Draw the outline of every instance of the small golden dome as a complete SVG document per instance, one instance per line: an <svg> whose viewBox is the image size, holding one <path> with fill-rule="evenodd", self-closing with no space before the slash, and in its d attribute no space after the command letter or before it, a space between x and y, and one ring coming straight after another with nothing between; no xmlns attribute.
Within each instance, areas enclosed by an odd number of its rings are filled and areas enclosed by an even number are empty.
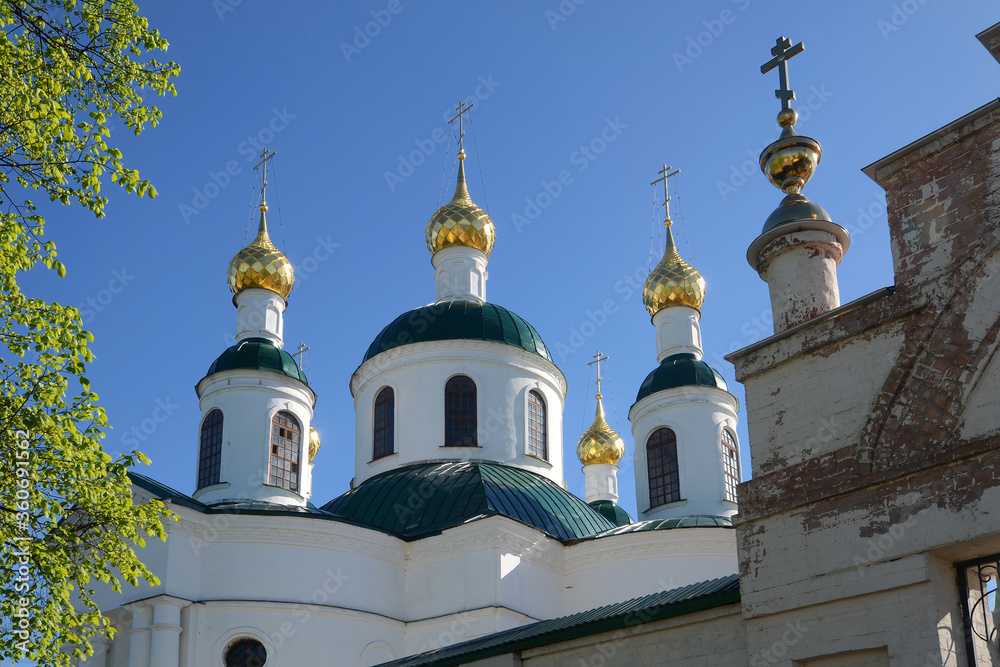
<svg viewBox="0 0 1000 667"><path fill-rule="evenodd" d="M624 455L624 444L622 438L606 423L601 394L597 394L597 405L595 419L591 427L585 431L579 440L577 448L577 455L583 465L600 464L617 464Z"/></svg>
<svg viewBox="0 0 1000 667"><path fill-rule="evenodd" d="M294 281L293 267L285 255L275 248L268 236L266 225L265 214L268 209L266 204L262 203L260 207L261 216L257 235L251 243L237 253L230 262L228 272L228 280L231 291L235 294L250 288L258 288L272 290L287 299L293 287Z"/></svg>
<svg viewBox="0 0 1000 667"><path fill-rule="evenodd" d="M662 258L646 280L643 289L643 303L652 316L665 307L683 305L700 310L705 299L706 282L700 273L680 257L674 244L671 229L671 222L667 221L667 234L665 251Z"/></svg>
<svg viewBox="0 0 1000 667"><path fill-rule="evenodd" d="M465 246L479 249L487 255L491 253L495 243L495 227L488 215L472 202L466 183L464 168L465 155L463 150L459 155L459 171L455 193L452 200L439 209L429 221L425 236L427 248L432 254L448 246Z"/></svg>
<svg viewBox="0 0 1000 667"><path fill-rule="evenodd" d="M309 445L308 450L308 459L311 463L321 448L321 442L320 437L315 428L311 427L310 426L308 442Z"/></svg>

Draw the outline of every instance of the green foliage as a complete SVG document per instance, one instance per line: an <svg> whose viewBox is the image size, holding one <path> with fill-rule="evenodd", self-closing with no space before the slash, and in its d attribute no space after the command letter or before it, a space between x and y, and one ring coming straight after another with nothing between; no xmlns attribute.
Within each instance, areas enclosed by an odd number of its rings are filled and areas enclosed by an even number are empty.
<svg viewBox="0 0 1000 667"><path fill-rule="evenodd" d="M156 196L152 185L122 163L122 151L108 144L110 121L140 134L145 127L157 125L161 112L143 102L141 93L176 94L172 82L180 67L150 58L149 52L166 49L168 43L140 17L132 0L0 0L0 351L0 600L0 662L26 657L42 665L70 666L72 657L60 649L75 646L78 655L91 652L88 638L112 631L92 600L96 581L120 589L121 584L159 583L132 550L150 536L166 538L161 519L173 516L158 502L133 505L127 470L145 457L137 451L113 460L100 447L107 421L84 371L93 358L87 346L93 337L83 329L78 310L24 295L18 285L18 275L40 265L66 275L52 241L43 241L44 221L30 198L32 191L44 193L51 202L82 205L101 218L107 201L99 192L106 177L137 196Z"/></svg>

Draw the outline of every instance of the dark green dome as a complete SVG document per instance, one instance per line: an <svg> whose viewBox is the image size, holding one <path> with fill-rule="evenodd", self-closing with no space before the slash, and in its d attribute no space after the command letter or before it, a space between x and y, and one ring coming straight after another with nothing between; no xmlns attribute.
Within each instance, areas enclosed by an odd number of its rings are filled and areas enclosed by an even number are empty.
<svg viewBox="0 0 1000 667"><path fill-rule="evenodd" d="M622 526L629 525L634 522L627 512L615 503L609 500L599 500L588 503L590 507L617 526Z"/></svg>
<svg viewBox="0 0 1000 667"><path fill-rule="evenodd" d="M429 463L406 466L374 476L357 487L320 508L346 521L387 532L407 540L421 539L473 520L496 515L502 515L534 527L558 539L571 540L592 536L611 529L616 525L599 514L581 500L547 478L526 470L493 463L467 461Z"/></svg>
<svg viewBox="0 0 1000 667"><path fill-rule="evenodd" d="M263 338L247 338L228 348L215 360L207 372L206 376L223 371L240 369L263 370L277 373L291 377L308 384L307 377L290 354L282 349L277 348L271 341Z"/></svg>
<svg viewBox="0 0 1000 667"><path fill-rule="evenodd" d="M649 373L641 385L635 402L637 403L646 397L657 392L677 387L688 386L700 386L713 387L728 391L728 387L723 377L706 363L696 359L692 353L679 353L665 358L657 368Z"/></svg>
<svg viewBox="0 0 1000 667"><path fill-rule="evenodd" d="M462 300L437 303L412 310L402 314L382 330L368 348L363 361L367 361L382 352L398 347L414 343L447 340L480 340L500 343L519 348L552 361L551 355L536 330L519 316L498 305L470 300Z"/></svg>

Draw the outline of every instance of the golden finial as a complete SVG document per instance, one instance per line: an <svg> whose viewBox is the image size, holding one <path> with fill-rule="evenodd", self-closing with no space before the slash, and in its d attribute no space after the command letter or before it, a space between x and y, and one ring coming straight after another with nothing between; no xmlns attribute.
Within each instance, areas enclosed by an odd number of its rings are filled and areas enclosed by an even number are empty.
<svg viewBox="0 0 1000 667"><path fill-rule="evenodd" d="M464 246L476 248L487 255L491 253L495 243L495 227L487 213L473 203L467 187L464 165L464 161L466 157L463 146L464 130L464 116L474 105L460 102L456 109L457 113L449 122L459 121L458 157L459 165L455 192L453 198L433 215L426 228L425 239L428 250L433 254L442 249L451 246Z"/></svg>
<svg viewBox="0 0 1000 667"><path fill-rule="evenodd" d="M597 392L596 397L597 401L595 419L591 427L587 429L578 441L577 451L578 457L583 465L602 464L616 465L624 454L624 444L620 436L606 423L600 386L601 379L600 362L609 359L608 355L603 355L598 351L594 356L594 360L587 365L597 365Z"/></svg>
<svg viewBox="0 0 1000 667"><path fill-rule="evenodd" d="M778 207L768 218L764 226L764 232L782 223L804 220L830 222L829 215L819 206L808 200L801 192L814 173L822 156L822 148L818 141L809 137L797 135L793 128L799 117L789 104L795 97L794 91L789 88L788 60L805 49L802 41L792 47L791 40L781 35L770 50L773 58L761 66L761 72L766 73L777 67L779 74L779 86L774 95L781 100L782 107L777 116L777 121L782 130L779 139L765 148L760 155L759 162L762 171L771 183L784 192L785 196Z"/></svg>
<svg viewBox="0 0 1000 667"><path fill-rule="evenodd" d="M672 167L665 165L659 173L664 176L653 181L651 185L663 182L665 193L665 214L666 238L664 254L645 282L643 289L643 302L651 316L663 308L680 305L692 307L700 310L703 304L706 290L706 282L699 272L682 259L676 248L672 234L672 222L670 218L668 205L670 200L667 181L670 177L680 173L680 168L671 172Z"/></svg>
<svg viewBox="0 0 1000 667"><path fill-rule="evenodd" d="M253 168L255 170L264 165L264 176L261 190L260 217L257 234L251 243L237 253L230 262L228 272L228 280L231 291L235 294L250 288L270 289L287 299L294 285L294 273L293 268L287 257L274 246L268 235L265 215L268 210L265 199L266 189L266 164L276 153L265 148L261 154L262 160Z"/></svg>
<svg viewBox="0 0 1000 667"><path fill-rule="evenodd" d="M308 460L311 464L321 447L321 439L316 429L310 426L308 441Z"/></svg>

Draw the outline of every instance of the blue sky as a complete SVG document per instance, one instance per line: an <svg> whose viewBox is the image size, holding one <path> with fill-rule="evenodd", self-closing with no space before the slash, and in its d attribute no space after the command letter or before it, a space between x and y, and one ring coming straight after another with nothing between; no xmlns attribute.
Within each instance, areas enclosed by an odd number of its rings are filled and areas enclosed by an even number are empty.
<svg viewBox="0 0 1000 667"><path fill-rule="evenodd" d="M743 393L723 355L771 334L767 287L745 261L746 249L782 196L755 167L759 151L777 136L777 74L758 71L779 34L807 46L789 65L801 132L823 143L823 161L805 192L854 234L839 274L843 303L893 283L883 193L859 169L991 100L1000 83L1000 67L973 36L1000 19L995 3L984 0L774 4L757 0L611 3L587 2L254 2L207 0L196 4L144 3L143 11L170 42L169 57L182 65L177 97L160 100L162 125L136 138L121 132L112 136L127 158L160 192L154 200L135 200L107 185L111 200L104 221L71 207L45 207L49 233L69 271L67 279L35 272L24 281L29 293L80 307L96 340L89 375L115 427L105 442L109 452L128 450L128 431L136 427L153 466L139 471L186 492L193 492L199 409L193 386L232 340L236 316L226 282L227 261L245 243L259 142L276 150L276 198L270 198L272 235L299 272L285 318L286 343L310 345L305 368L319 397L314 424L324 440L314 473L314 502L321 504L345 491L353 474L354 410L348 382L373 337L399 313L434 300L432 268L423 238L427 221L450 190L455 145L437 141L449 129L444 119L460 98L473 103L475 137L467 135L469 177L473 200L490 210L499 237L489 265L488 299L520 314L540 331L570 383L565 412L566 475L571 492L584 493L574 443L592 420L594 400L586 365L597 348L608 354L605 393L609 420L626 439L620 503L635 515L628 410L643 378L656 364L654 331L636 290L663 248L650 185L664 162L682 169L672 208L679 249L709 281L702 323L707 360L724 374L742 404ZM740 434L745 476L750 467L743 405Z"/></svg>

